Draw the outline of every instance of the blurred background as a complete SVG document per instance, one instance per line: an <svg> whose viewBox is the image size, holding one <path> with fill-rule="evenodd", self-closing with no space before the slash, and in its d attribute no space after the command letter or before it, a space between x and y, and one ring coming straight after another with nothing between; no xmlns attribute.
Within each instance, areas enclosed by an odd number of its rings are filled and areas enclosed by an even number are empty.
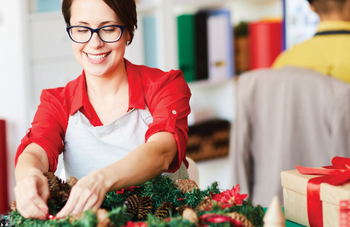
<svg viewBox="0 0 350 227"><path fill-rule="evenodd" d="M196 161L200 176L200 187L204 188L214 181L218 181L221 188L225 189L233 187L227 182L230 177L227 157L230 144L229 137L230 128L235 119L235 82L241 73L254 69L270 67L279 53L313 36L319 19L310 9L306 0L137 0L138 26L133 43L127 47L125 58L136 64L143 64L164 70L181 69L192 91L189 140L187 155ZM0 0L0 120L0 193L0 214L4 211L14 199L13 189L15 185L14 174L14 156L21 139L29 127L39 102L41 89L63 86L69 81L80 75L82 69L75 60L71 47L71 42L65 30L65 24L60 10L61 0Z"/></svg>

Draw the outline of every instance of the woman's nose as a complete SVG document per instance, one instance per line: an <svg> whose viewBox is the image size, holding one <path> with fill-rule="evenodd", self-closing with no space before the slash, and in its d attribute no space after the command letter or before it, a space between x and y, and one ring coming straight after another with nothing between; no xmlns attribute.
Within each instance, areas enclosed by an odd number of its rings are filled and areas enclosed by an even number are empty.
<svg viewBox="0 0 350 227"><path fill-rule="evenodd" d="M92 36L89 42L89 45L95 48L98 48L104 45L104 40L103 42L95 31L92 35Z"/></svg>

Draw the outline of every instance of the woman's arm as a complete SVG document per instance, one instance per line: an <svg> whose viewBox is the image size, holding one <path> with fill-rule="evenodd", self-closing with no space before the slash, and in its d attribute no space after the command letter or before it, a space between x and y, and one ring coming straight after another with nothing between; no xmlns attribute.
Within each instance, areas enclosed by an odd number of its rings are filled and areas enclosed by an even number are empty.
<svg viewBox="0 0 350 227"><path fill-rule="evenodd" d="M159 132L151 136L146 143L138 147L132 151L122 159L110 165L91 173L85 177L79 180L77 184L73 187L67 203L63 209L57 214L56 218L62 218L70 214L76 214L91 208L94 210L98 209L102 203L105 195L108 191L112 191L127 187L141 184L157 176L166 171L173 160L177 152L177 146L173 134L166 132Z"/></svg>
<svg viewBox="0 0 350 227"><path fill-rule="evenodd" d="M23 153L19 156L15 172L16 181L17 183L14 189L16 200L16 207L23 217L28 218L36 218L44 220L46 219L46 215L48 212L48 208L46 203L49 196L49 191L47 179L43 174L43 172L47 172L49 170L49 166L48 157L46 151L38 145L34 143L31 143L24 149Z"/></svg>

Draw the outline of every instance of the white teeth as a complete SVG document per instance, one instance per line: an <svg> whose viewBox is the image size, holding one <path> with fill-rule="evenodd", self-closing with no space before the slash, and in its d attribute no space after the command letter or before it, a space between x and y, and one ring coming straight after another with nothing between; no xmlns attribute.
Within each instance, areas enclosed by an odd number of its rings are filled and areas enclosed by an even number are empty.
<svg viewBox="0 0 350 227"><path fill-rule="evenodd" d="M88 57L93 60L101 60L103 58L107 56L107 54L97 55L93 55L87 54Z"/></svg>

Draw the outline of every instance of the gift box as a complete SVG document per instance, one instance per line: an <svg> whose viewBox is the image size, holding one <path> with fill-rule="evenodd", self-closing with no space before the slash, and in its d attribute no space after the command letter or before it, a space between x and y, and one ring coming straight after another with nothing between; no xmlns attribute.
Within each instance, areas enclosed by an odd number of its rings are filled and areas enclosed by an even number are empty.
<svg viewBox="0 0 350 227"><path fill-rule="evenodd" d="M289 220L306 226L310 226L309 221L309 216L308 212L319 209L314 205L310 205L309 210L308 209L308 205L307 192L309 179L320 177L320 175L308 175L302 174L297 170L290 170L281 172L281 180L283 189L285 217ZM320 183L320 198L323 217L323 227L339 226L339 212L340 208L339 205L341 200L350 200L350 183L334 186L327 183ZM317 168L322 171L327 169Z"/></svg>

